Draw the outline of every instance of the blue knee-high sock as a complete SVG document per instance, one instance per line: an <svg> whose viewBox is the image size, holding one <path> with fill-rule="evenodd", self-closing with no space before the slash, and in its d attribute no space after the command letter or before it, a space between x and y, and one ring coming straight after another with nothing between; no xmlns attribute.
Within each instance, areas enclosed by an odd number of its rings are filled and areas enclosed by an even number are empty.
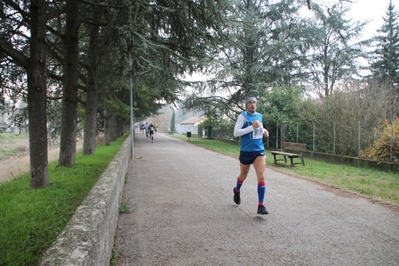
<svg viewBox="0 0 399 266"><path fill-rule="evenodd" d="M242 185L243 181L242 181L238 178L237 177L237 181L236 190L238 192L240 192L240 189Z"/></svg>
<svg viewBox="0 0 399 266"><path fill-rule="evenodd" d="M259 203L257 204L262 205L263 205L264 200L266 191L266 182L258 182L258 186L257 190L258 194Z"/></svg>

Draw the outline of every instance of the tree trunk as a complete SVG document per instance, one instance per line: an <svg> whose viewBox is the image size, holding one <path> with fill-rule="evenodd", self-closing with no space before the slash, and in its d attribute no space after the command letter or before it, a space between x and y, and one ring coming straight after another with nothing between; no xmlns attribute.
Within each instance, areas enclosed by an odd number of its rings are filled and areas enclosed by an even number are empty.
<svg viewBox="0 0 399 266"><path fill-rule="evenodd" d="M31 32L30 55L28 70L28 97L29 132L30 172L30 188L35 189L47 187L49 185L48 166L47 137L46 90L46 46L45 42L46 26L46 0L31 1Z"/></svg>
<svg viewBox="0 0 399 266"><path fill-rule="evenodd" d="M104 113L104 145L109 147L111 139L110 124L110 116L108 110L105 110Z"/></svg>
<svg viewBox="0 0 399 266"><path fill-rule="evenodd" d="M254 68L253 70L254 64L254 53L256 45L255 42L253 34L253 30L254 30L251 25L247 25L249 26L244 29L245 47L244 61L245 67L245 77L243 86L246 93L250 93L250 95L252 94L254 89L253 78ZM252 1L247 1L246 4L246 10L250 12L250 14L254 4Z"/></svg>
<svg viewBox="0 0 399 266"><path fill-rule="evenodd" d="M106 146L110 145L111 140L112 141L114 141L117 139L118 131L119 131L117 117L108 111L105 113L107 114L104 119L104 143Z"/></svg>
<svg viewBox="0 0 399 266"><path fill-rule="evenodd" d="M117 118L114 114L110 114L109 118L110 122L110 139L111 141L115 141L117 139L118 131L118 123Z"/></svg>
<svg viewBox="0 0 399 266"><path fill-rule="evenodd" d="M71 167L75 165L76 149L77 108L78 104L78 64L79 42L78 30L79 30L80 21L78 17L79 11L79 0L68 0L67 3L65 40L64 45L64 56L63 69L64 73L63 78L63 98L62 107L61 132L59 162L59 166Z"/></svg>
<svg viewBox="0 0 399 266"><path fill-rule="evenodd" d="M96 24L90 27L90 39L88 55L89 59L88 80L87 84L85 113L84 132L83 154L86 155L95 154L96 144L97 122L98 89L98 78L97 74L98 58L98 42L99 28Z"/></svg>
<svg viewBox="0 0 399 266"><path fill-rule="evenodd" d="M119 116L117 119L117 130L115 138L116 139L123 135L123 123L121 118Z"/></svg>

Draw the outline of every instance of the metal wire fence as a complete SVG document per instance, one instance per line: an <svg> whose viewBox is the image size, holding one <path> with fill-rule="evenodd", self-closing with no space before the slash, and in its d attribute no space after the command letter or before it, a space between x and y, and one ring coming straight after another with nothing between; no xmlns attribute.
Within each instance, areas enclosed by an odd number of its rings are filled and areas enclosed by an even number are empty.
<svg viewBox="0 0 399 266"><path fill-rule="evenodd" d="M273 144L275 149L281 148L281 141L302 143L306 143L309 150L313 151L338 155L381 160L382 161L399 162L399 120L385 121L385 124L378 128L372 128L364 127L360 121L356 123L345 123L335 122L328 124L317 125L316 123L297 123L290 125L283 123L275 126L275 136L271 138L275 142L267 144L270 148Z"/></svg>
<svg viewBox="0 0 399 266"><path fill-rule="evenodd" d="M281 149L281 141L303 143L307 144L307 149L311 151L316 152L345 156L356 157L377 160L397 163L399 160L399 119L397 118L389 121L385 121L385 124L378 128L371 128L359 122L352 123L344 122L337 122L320 124L312 123L288 123L284 122L276 125L265 125L270 134L269 138L264 139L265 145L268 149ZM214 126L199 130L204 137L227 139L234 139L233 134L233 129L234 125L225 125L223 126Z"/></svg>

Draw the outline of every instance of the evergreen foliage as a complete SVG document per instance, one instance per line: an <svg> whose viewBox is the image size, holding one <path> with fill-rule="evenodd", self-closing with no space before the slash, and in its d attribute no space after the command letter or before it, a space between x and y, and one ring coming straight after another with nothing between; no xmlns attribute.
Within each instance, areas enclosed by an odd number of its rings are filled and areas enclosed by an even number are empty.
<svg viewBox="0 0 399 266"><path fill-rule="evenodd" d="M371 69L373 78L374 78L383 83L389 84L391 88L395 88L397 97L399 94L399 14L391 0L386 11L385 17L383 17L384 23L378 31L379 35L374 38L377 47L372 56Z"/></svg>
<svg viewBox="0 0 399 266"><path fill-rule="evenodd" d="M233 0L228 10L227 24L223 27L222 43L211 51L213 59L205 70L205 75L209 77L206 81L194 84L195 92L187 96L184 102L184 108L191 110L201 110L208 116L235 119L237 114L244 109L242 102L249 95L263 96L267 88L276 85L288 85L300 76L300 70L297 66L301 60L299 51L303 45L300 40L303 33L303 22L300 18L298 11L301 6L299 2L294 0L282 1L276 4L270 5L268 0Z"/></svg>

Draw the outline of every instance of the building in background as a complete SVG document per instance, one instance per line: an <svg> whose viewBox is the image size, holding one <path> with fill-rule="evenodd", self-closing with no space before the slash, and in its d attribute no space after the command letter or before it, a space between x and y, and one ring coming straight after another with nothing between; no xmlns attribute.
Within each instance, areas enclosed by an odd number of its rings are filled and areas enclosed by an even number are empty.
<svg viewBox="0 0 399 266"><path fill-rule="evenodd" d="M181 122L177 125L177 133L180 134L184 134L188 132L190 132L193 134L198 134L198 125L207 119L206 118L205 116L200 116L202 117L192 117L185 120Z"/></svg>

